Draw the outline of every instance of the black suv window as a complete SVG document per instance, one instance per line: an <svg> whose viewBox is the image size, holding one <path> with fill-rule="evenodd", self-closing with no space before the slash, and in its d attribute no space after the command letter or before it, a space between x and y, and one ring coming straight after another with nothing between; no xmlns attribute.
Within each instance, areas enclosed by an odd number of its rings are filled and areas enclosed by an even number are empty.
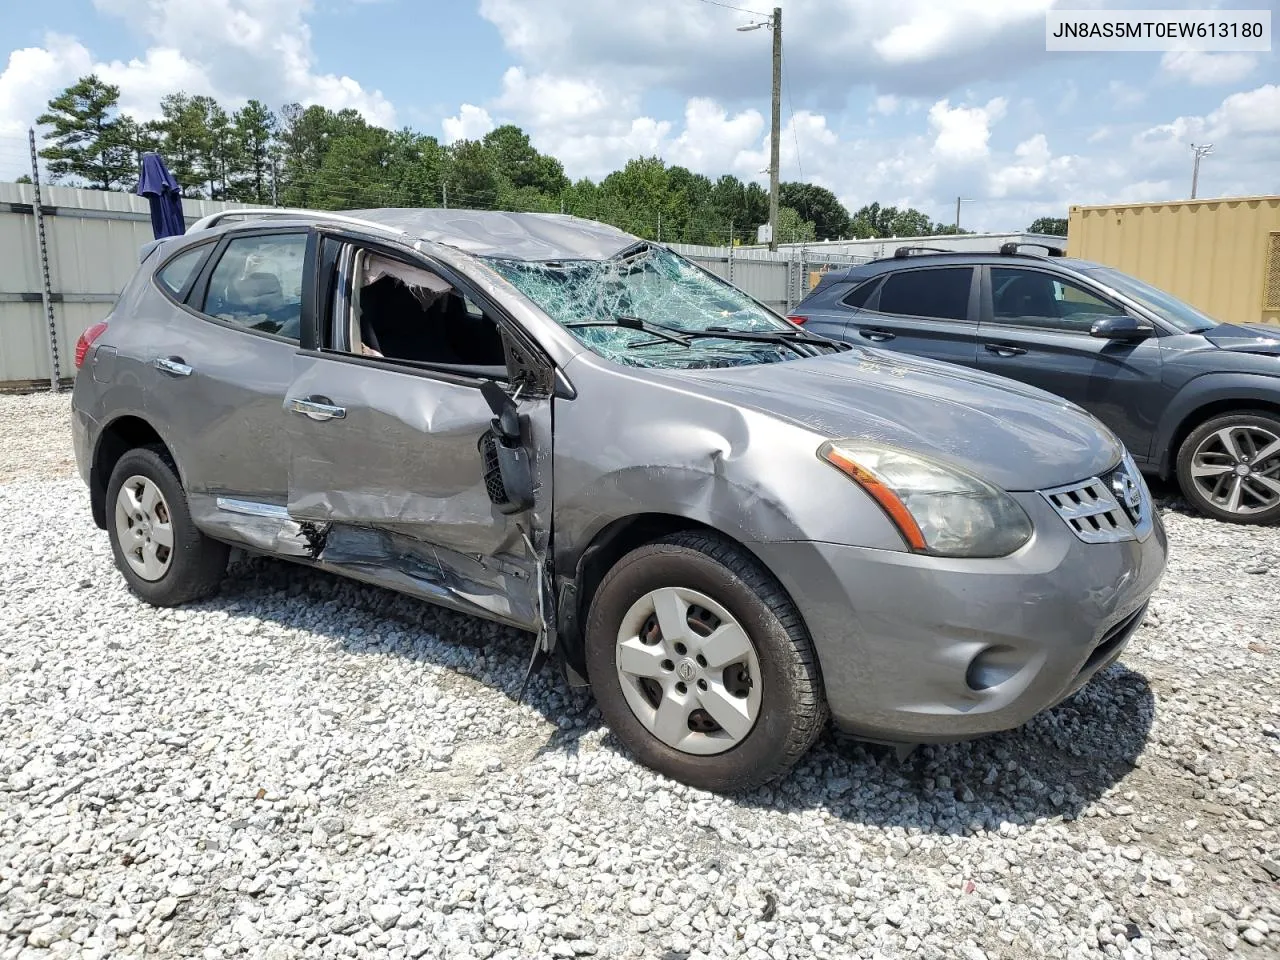
<svg viewBox="0 0 1280 960"><path fill-rule="evenodd" d="M1122 308L1104 301L1075 283L1046 272L1013 268L991 267L991 279L994 322L1056 330L1087 333L1098 318L1110 316L1123 316L1125 312Z"/></svg>
<svg viewBox="0 0 1280 960"><path fill-rule="evenodd" d="M840 301L843 305L853 308L861 308L865 305L877 287L881 279L880 277L874 277L859 284Z"/></svg>
<svg viewBox="0 0 1280 960"><path fill-rule="evenodd" d="M973 267L948 267L923 270L909 270L890 274L881 289L878 306L879 312L939 319L964 320L968 318Z"/></svg>
<svg viewBox="0 0 1280 960"><path fill-rule="evenodd" d="M202 310L206 314L250 329L273 334L297 341L300 333L301 298L307 236L303 233L241 236L231 240L212 271Z"/></svg>

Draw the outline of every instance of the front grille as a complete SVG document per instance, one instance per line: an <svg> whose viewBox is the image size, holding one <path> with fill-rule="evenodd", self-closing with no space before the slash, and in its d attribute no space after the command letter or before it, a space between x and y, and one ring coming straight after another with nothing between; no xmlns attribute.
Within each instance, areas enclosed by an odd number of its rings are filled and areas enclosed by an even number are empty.
<svg viewBox="0 0 1280 960"><path fill-rule="evenodd" d="M1107 543L1146 538L1152 527L1152 506L1149 492L1131 457L1126 454L1121 464L1101 477L1093 477L1076 483L1040 492L1079 539L1087 543Z"/></svg>

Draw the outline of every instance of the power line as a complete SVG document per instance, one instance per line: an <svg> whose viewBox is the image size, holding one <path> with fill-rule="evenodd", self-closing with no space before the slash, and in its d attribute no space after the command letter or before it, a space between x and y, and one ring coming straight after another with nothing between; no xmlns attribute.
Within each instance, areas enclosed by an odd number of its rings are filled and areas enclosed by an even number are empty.
<svg viewBox="0 0 1280 960"><path fill-rule="evenodd" d="M783 64L784 84L787 92L788 108L790 112L792 131L796 149L796 161L801 182L805 181L800 153L800 149L794 104L792 96L792 86L789 80L789 74L784 55Z"/></svg>
<svg viewBox="0 0 1280 960"><path fill-rule="evenodd" d="M697 0L700 2L719 7L760 17L765 17L767 14L721 2L718 0Z"/></svg>

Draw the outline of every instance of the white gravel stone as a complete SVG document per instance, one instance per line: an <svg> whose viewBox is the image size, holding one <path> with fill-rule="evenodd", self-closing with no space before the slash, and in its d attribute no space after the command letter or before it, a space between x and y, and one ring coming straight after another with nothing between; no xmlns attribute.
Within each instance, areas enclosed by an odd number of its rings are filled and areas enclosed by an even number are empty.
<svg viewBox="0 0 1280 960"><path fill-rule="evenodd" d="M600 957L965 957L1260 958L1274 954L1280 900L1280 529L1239 528L1183 513L1171 495L1161 501L1172 549L1168 574L1123 659L1061 705L1016 731L970 743L920 748L907 760L827 734L787 780L740 798L715 797L659 778L622 753L587 697L548 672L534 678L523 706L514 702L527 664L528 636L299 567L258 559L235 562L219 595L181 610L150 609L128 594L71 466L66 395L0 399L0 960L122 956L455 958Z"/></svg>

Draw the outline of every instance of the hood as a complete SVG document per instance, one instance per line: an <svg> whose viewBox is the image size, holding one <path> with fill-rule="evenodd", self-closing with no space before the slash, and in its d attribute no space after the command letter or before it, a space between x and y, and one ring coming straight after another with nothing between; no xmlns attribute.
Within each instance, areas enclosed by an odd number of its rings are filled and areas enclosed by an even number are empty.
<svg viewBox="0 0 1280 960"><path fill-rule="evenodd" d="M1008 491L1047 489L1097 475L1115 466L1124 454L1122 444L1105 426L1080 408L1046 392L1004 378L930 360L857 348L840 354L763 365L680 371L677 375L684 386L697 383L707 395L791 421L830 439L850 438L871 439L947 460Z"/></svg>
<svg viewBox="0 0 1280 960"><path fill-rule="evenodd" d="M1223 324L1203 332L1203 336L1217 347L1238 352L1244 352L1280 355L1280 327L1272 325L1254 324Z"/></svg>

